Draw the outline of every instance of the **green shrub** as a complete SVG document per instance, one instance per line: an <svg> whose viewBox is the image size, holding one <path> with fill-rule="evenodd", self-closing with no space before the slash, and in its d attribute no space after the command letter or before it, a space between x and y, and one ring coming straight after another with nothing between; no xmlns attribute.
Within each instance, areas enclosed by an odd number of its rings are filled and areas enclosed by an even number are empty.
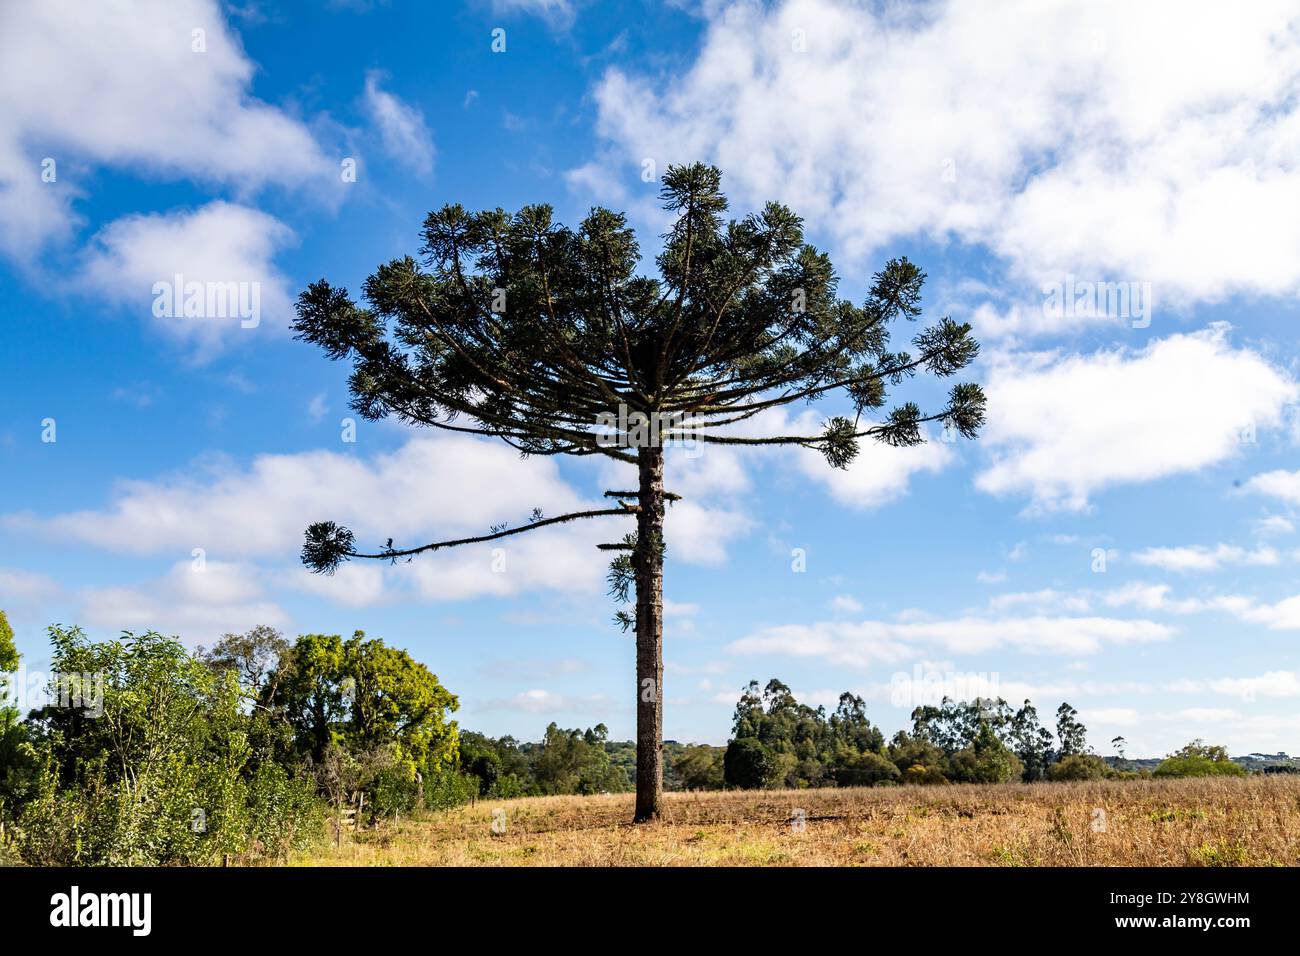
<svg viewBox="0 0 1300 956"><path fill-rule="evenodd" d="M897 781L901 774L895 764L880 754L869 752L852 757L848 757L840 761L834 771L835 781L840 786L870 786Z"/></svg>
<svg viewBox="0 0 1300 956"><path fill-rule="evenodd" d="M1058 782L1095 780L1107 777L1111 771L1100 757L1089 754L1072 754L1049 766L1046 775L1049 780Z"/></svg>
<svg viewBox="0 0 1300 956"><path fill-rule="evenodd" d="M1247 770L1230 759L1224 747L1207 745L1198 738L1169 756L1159 764L1153 774L1155 777L1168 778L1211 776L1247 776Z"/></svg>

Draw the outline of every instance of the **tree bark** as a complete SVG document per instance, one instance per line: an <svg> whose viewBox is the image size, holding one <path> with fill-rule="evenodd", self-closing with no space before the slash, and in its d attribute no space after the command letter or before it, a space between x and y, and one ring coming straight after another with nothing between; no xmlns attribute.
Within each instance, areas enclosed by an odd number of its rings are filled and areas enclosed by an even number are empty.
<svg viewBox="0 0 1300 956"><path fill-rule="evenodd" d="M636 596L637 762L635 823L660 819L662 799L663 736L662 713L663 691L663 536L664 494L663 481L664 449L657 443L638 449L639 501L636 548L633 554Z"/></svg>

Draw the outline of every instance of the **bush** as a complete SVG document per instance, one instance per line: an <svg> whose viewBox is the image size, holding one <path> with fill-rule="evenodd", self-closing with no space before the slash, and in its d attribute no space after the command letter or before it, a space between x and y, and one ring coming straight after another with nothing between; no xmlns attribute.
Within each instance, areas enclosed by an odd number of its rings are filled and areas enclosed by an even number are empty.
<svg viewBox="0 0 1300 956"><path fill-rule="evenodd" d="M1153 775L1160 778L1170 778L1212 776L1247 776L1245 768L1231 761L1224 747L1207 745L1198 738L1169 756L1158 765Z"/></svg>
<svg viewBox="0 0 1300 956"><path fill-rule="evenodd" d="M1110 770L1100 757L1088 754L1072 754L1049 766L1047 773L1048 780L1059 782L1070 781L1080 781L1101 779L1110 775Z"/></svg>
<svg viewBox="0 0 1300 956"><path fill-rule="evenodd" d="M22 862L41 865L181 865L218 863L226 855L254 855L267 851L280 856L312 832L312 816L317 813L310 784L266 763L253 764L248 715L243 711L235 674L214 672L188 653L177 641L151 633L101 643L89 642L79 630L51 628L54 673L95 676L100 689L97 714L59 701L35 712L28 726L40 765L39 782L16 820L14 845Z"/></svg>
<svg viewBox="0 0 1300 956"><path fill-rule="evenodd" d="M1152 774L1159 778L1178 778L1212 776L1247 776L1247 771L1243 767L1230 761L1217 761L1207 757L1199 756L1180 757L1170 756L1161 762Z"/></svg>
<svg viewBox="0 0 1300 956"><path fill-rule="evenodd" d="M869 786L897 781L901 775L894 763L877 753L867 752L841 760L834 771L835 781L840 786Z"/></svg>
<svg viewBox="0 0 1300 956"><path fill-rule="evenodd" d="M423 784L424 796L424 806L431 810L444 810L464 805L478 798L480 794L480 778L472 774L449 768L443 768L425 777Z"/></svg>
<svg viewBox="0 0 1300 956"><path fill-rule="evenodd" d="M928 766L920 763L909 766L901 778L904 783L916 785L945 785L950 783L940 767L936 766Z"/></svg>

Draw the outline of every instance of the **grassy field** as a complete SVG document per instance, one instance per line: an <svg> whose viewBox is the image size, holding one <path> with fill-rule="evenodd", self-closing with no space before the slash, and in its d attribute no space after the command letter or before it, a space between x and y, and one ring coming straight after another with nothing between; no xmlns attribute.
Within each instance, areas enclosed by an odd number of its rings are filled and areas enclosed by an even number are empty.
<svg viewBox="0 0 1300 956"><path fill-rule="evenodd" d="M800 866L945 865L1032 866L1095 865L1140 866L1300 865L1300 779L1276 777L1079 783L667 794L665 822L639 826L630 823L634 798L629 794L479 801L475 806L388 822L296 859L298 865ZM493 811L504 811L505 833L492 833ZM803 810L803 830L791 822L796 810Z"/></svg>

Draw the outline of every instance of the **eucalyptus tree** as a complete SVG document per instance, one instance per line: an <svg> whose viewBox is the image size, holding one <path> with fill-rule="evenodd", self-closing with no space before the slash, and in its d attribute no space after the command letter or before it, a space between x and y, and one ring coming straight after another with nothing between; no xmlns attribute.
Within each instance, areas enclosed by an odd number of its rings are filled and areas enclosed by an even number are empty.
<svg viewBox="0 0 1300 956"><path fill-rule="evenodd" d="M620 553L611 568L611 589L624 598L634 588L635 616L622 619L636 634L637 821L659 817L662 791L663 601L664 513L677 495L664 486L665 447L687 441L707 446L794 446L819 450L833 468L848 467L864 439L902 447L924 442L928 422L972 438L984 420L984 396L976 384L956 384L929 414L909 400L884 412L888 389L921 371L946 378L971 362L979 350L967 324L941 319L912 338L913 351L890 351L890 328L895 320L917 320L924 273L905 258L888 261L860 306L837 296L838 279L828 256L804 242L801 219L780 203L729 221L716 167L694 164L666 168L660 196L673 221L656 259L658 277L642 275L638 242L624 215L595 207L575 230L557 223L547 204L476 212L451 204L427 215L418 254L381 264L362 286L362 303L322 279L299 295L295 333L337 359L351 360L351 407L370 421L392 417L404 423L500 439L526 455L602 456L637 467L636 487L605 491L611 505L555 516L534 515L524 523L457 540L362 548L348 529L327 520L308 527L301 557L309 568L327 574L351 558L394 560L446 548L489 541L585 518L614 517L635 522L635 529L603 548ZM762 429L766 411L833 397L841 410L813 429Z"/></svg>

